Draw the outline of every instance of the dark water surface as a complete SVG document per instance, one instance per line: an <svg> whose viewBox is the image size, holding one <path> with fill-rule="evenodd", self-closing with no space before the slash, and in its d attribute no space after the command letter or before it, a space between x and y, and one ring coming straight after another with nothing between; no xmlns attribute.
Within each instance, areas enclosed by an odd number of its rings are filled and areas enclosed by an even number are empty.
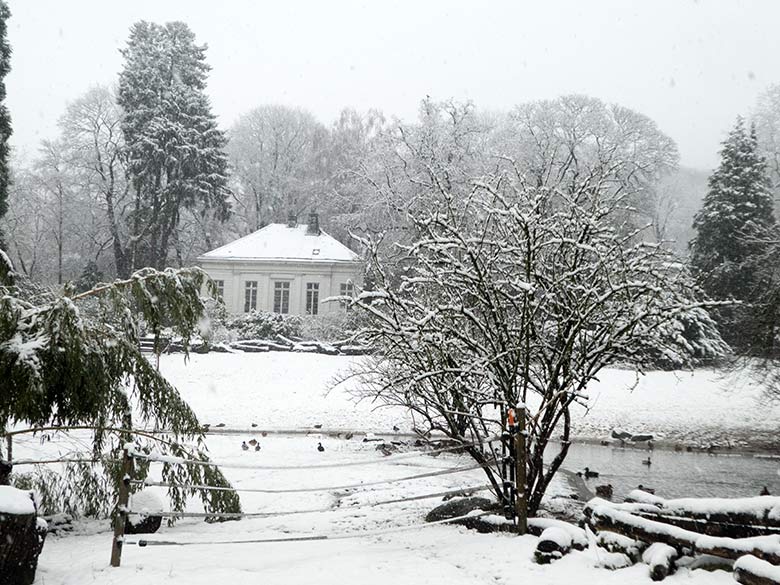
<svg viewBox="0 0 780 585"><path fill-rule="evenodd" d="M648 450L586 444L572 444L564 465L566 469L574 471L582 470L585 466L600 473L598 478L586 480L586 485L594 492L597 485L612 484L616 501L622 501L626 494L640 484L656 489L656 495L666 498L697 497L745 497L758 495L765 485L773 495L780 495L780 457L722 453L715 455L697 452L679 452L663 450ZM651 461L650 467L641 463L649 457ZM549 450L557 450L558 445L551 445Z"/></svg>

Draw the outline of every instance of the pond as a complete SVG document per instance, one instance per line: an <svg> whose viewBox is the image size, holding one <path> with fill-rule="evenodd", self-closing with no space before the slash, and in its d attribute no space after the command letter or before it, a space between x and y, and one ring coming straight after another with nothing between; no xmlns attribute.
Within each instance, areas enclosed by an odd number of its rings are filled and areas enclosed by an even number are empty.
<svg viewBox="0 0 780 585"><path fill-rule="evenodd" d="M600 474L598 478L585 480L588 487L593 493L597 485L612 484L616 501L622 501L626 494L641 484L654 489L657 495L666 498L697 497L746 497L759 495L765 485L772 495L780 495L780 456L729 453L711 454L699 452L679 452L657 449L653 451L640 449L577 443L571 446L563 468L573 471L583 470L586 466ZM652 463L648 466L641 462L649 457Z"/></svg>

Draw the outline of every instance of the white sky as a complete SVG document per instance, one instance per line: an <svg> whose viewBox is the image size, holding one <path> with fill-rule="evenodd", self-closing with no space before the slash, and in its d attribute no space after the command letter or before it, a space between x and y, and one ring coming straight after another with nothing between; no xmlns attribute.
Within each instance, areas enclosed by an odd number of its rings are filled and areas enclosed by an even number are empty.
<svg viewBox="0 0 780 585"><path fill-rule="evenodd" d="M96 83L113 83L123 63L119 50L125 43L130 25L140 19L156 21L184 20L209 47L207 58L212 68L209 89L215 111L226 128L242 112L267 102L305 107L328 124L344 106L381 109L389 116L413 119L422 97L470 99L483 109L506 108L521 102L576 92L623 104L650 116L679 144L683 165L704 168L716 166L718 146L738 114L749 114L757 96L770 84L780 83L780 2L773 0L645 0L548 0L493 2L446 0L387 1L287 0L8 0L12 13L8 34L13 48L12 71L6 81L14 131L13 144L24 154L34 154L39 140L53 136L64 105Z"/></svg>

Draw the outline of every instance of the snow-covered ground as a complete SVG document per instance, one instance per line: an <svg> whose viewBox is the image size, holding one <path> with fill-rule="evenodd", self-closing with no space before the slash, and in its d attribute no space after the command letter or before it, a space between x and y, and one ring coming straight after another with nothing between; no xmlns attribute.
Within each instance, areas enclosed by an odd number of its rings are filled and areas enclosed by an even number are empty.
<svg viewBox="0 0 780 585"><path fill-rule="evenodd" d="M403 430L409 430L412 423L404 411L393 408L379 408L366 401L355 404L347 383L328 392L335 378L357 364L360 358L288 353L220 354L192 355L187 364L179 354L161 357L161 370L177 387L205 423L247 428L253 423L267 429L299 429L322 423L323 428L388 432L396 425ZM715 371L652 372L640 377L628 370L610 369L602 372L600 379L589 387L589 409L576 406L574 416L575 435L587 438L607 437L612 429L619 428L638 433L650 433L672 442L766 447L780 442L777 430L780 425L780 402L767 403L760 387L743 378L727 378Z"/></svg>
<svg viewBox="0 0 780 585"><path fill-rule="evenodd" d="M111 536L105 529L47 539L35 583L42 585L79 585L87 583L135 585L164 583L193 585L229 582L233 585L262 583L283 584L437 584L514 583L527 580L547 584L650 584L646 564L616 571L599 568L600 558L596 551L575 552L547 567L531 562L537 538L501 534L481 535L456 526L430 526L410 531L351 539L260 544L194 544L183 546L125 546L121 568L108 568ZM332 379L359 359L286 353L193 355L186 365L181 355L163 356L160 369L174 382L204 423L248 430L241 435L209 435L209 446L214 460L265 465L308 465L335 462L371 462L364 466L292 470L224 469L226 476L239 488L290 489L344 485L412 475L467 464L465 457L446 454L393 461L375 450L377 445L330 435L328 430L360 430L391 434L395 424L404 432L412 425L406 414L396 409L375 409L367 402L355 404L343 386L326 393ZM187 518L148 539L198 543L328 534L350 534L417 525L440 498L365 507L376 502L484 484L486 479L479 470L390 484L287 494L241 493L244 512L275 512L308 510L312 512L213 524ZM593 389L593 408L576 419L579 432L598 436L614 426L700 440L719 424L727 435L776 429L780 412L759 402L759 391L749 386L731 394L722 389L722 381L712 372L649 374L632 393L625 386L634 383L632 374L613 369ZM730 573L682 569L667 581L700 584L734 583ZM261 434L261 430L300 430L322 424L322 430L307 435ZM242 451L242 440L258 439L261 451ZM17 458L36 454L19 443ZM560 482L552 486L552 495L569 490Z"/></svg>

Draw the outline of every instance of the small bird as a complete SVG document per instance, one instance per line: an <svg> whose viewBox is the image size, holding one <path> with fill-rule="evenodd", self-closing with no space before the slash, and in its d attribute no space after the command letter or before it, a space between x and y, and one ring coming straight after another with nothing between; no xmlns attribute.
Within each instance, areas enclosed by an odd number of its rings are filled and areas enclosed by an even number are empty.
<svg viewBox="0 0 780 585"><path fill-rule="evenodd" d="M352 432L348 432L347 434L346 432L345 438L346 440L350 440L354 435Z"/></svg>
<svg viewBox="0 0 780 585"><path fill-rule="evenodd" d="M251 423L251 427L254 428L256 428L258 426L257 423Z"/></svg>
<svg viewBox="0 0 780 585"><path fill-rule="evenodd" d="M596 486L595 490L597 496L608 499L611 499L613 495L613 487L610 483L606 485Z"/></svg>
<svg viewBox="0 0 780 585"><path fill-rule="evenodd" d="M250 448L249 447L245 441L243 441L241 446L242 450L246 451Z"/></svg>
<svg viewBox="0 0 780 585"><path fill-rule="evenodd" d="M321 424L314 424L313 427L317 429L321 429L323 425Z"/></svg>
<svg viewBox="0 0 780 585"><path fill-rule="evenodd" d="M255 446L255 450L256 452L261 450L261 446L258 444L256 445Z"/></svg>
<svg viewBox="0 0 780 585"><path fill-rule="evenodd" d="M763 486L763 487L760 493L761 496L767 496L771 495L767 487L768 486Z"/></svg>
<svg viewBox="0 0 780 585"><path fill-rule="evenodd" d="M220 423L214 426L218 427L216 428L221 428L226 426L225 423Z"/></svg>
<svg viewBox="0 0 780 585"><path fill-rule="evenodd" d="M396 425L395 425L391 428L393 428L393 431L397 432L401 429Z"/></svg>
<svg viewBox="0 0 780 585"><path fill-rule="evenodd" d="M601 446L609 446L610 444L611 443L607 440L601 440L600 442Z"/></svg>
<svg viewBox="0 0 780 585"><path fill-rule="evenodd" d="M322 446L321 442L318 442L317 450L320 452L324 452L325 450L326 449Z"/></svg>
<svg viewBox="0 0 780 585"><path fill-rule="evenodd" d="M248 440L248 444L252 446L256 446L258 444L257 440L253 438L249 442Z"/></svg>
<svg viewBox="0 0 780 585"><path fill-rule="evenodd" d="M266 431L262 431L262 433L261 433L263 437L267 437L268 433Z"/></svg>
<svg viewBox="0 0 780 585"><path fill-rule="evenodd" d="M652 462L650 457L646 458L648 459L643 459L642 462L643 465L648 466L648 467L652 465Z"/></svg>
<svg viewBox="0 0 780 585"><path fill-rule="evenodd" d="M583 472L577 472L577 475L581 477L590 478L595 478L599 477L599 473L591 470L587 467L585 467Z"/></svg>
<svg viewBox="0 0 780 585"><path fill-rule="evenodd" d="M643 491L650 494L655 494L655 489L643 486L644 485L640 484L637 487L638 490Z"/></svg>

